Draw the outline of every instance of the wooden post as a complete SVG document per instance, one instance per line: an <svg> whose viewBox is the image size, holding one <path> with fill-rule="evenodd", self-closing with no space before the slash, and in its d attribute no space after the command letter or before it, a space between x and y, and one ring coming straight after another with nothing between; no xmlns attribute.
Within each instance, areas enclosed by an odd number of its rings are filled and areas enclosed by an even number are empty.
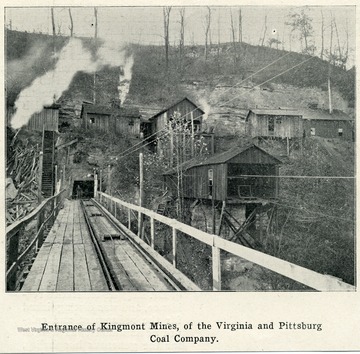
<svg viewBox="0 0 360 354"><path fill-rule="evenodd" d="M17 261L18 256L19 238L21 237L23 230L23 226L19 231L10 238L8 255L7 264L7 270L11 267L13 263ZM17 275L17 270L16 268L14 272L13 272L12 276L7 279L7 290L13 291L16 289Z"/></svg>
<svg viewBox="0 0 360 354"><path fill-rule="evenodd" d="M220 291L221 289L221 265L220 250L218 247L212 246L212 263L213 283L213 290L216 291Z"/></svg>
<svg viewBox="0 0 360 354"><path fill-rule="evenodd" d="M155 229L154 218L152 217L150 217L150 225L151 241L151 246L154 250L155 242Z"/></svg>
<svg viewBox="0 0 360 354"><path fill-rule="evenodd" d="M99 183L100 185L99 184L100 190L101 193L102 191L102 169L100 169L99 174Z"/></svg>
<svg viewBox="0 0 360 354"><path fill-rule="evenodd" d="M192 110L190 114L191 116L191 157L194 157L195 153L194 152L194 121L193 112Z"/></svg>
<svg viewBox="0 0 360 354"><path fill-rule="evenodd" d="M132 209L128 208L128 229L131 230L131 210Z"/></svg>
<svg viewBox="0 0 360 354"><path fill-rule="evenodd" d="M143 194L144 194L143 190L144 186L143 187L144 182L143 163L143 154L141 151L139 154L139 170L140 174L139 179L139 185L140 189L139 194L139 206L143 207L143 198L144 198ZM143 216L141 212L139 212L138 215L138 236L142 238L142 230L143 220Z"/></svg>
<svg viewBox="0 0 360 354"><path fill-rule="evenodd" d="M117 218L117 204L114 200L114 217Z"/></svg>
<svg viewBox="0 0 360 354"><path fill-rule="evenodd" d="M112 182L111 179L111 166L109 163L108 168L108 194L111 195L112 195L111 192L112 187L111 182Z"/></svg>
<svg viewBox="0 0 360 354"><path fill-rule="evenodd" d="M172 263L175 268L176 266L176 252L177 234L177 230L174 228L172 228Z"/></svg>
<svg viewBox="0 0 360 354"><path fill-rule="evenodd" d="M171 126L171 121L170 124L170 167L173 167L173 162L174 146L174 141L173 130Z"/></svg>
<svg viewBox="0 0 360 354"><path fill-rule="evenodd" d="M38 182L38 203L40 204L43 198L42 197L42 181L43 163L43 151L40 151L39 158L39 165Z"/></svg>
<svg viewBox="0 0 360 354"><path fill-rule="evenodd" d="M56 164L54 167L54 178L55 176L54 180L55 179L54 189L54 193L55 195L58 191L57 185L58 177L58 167Z"/></svg>
<svg viewBox="0 0 360 354"><path fill-rule="evenodd" d="M42 211L38 214L37 223L37 230L38 232L40 228L44 221L44 211ZM44 237L44 228L42 228L41 232L39 234L37 242L37 249L40 249L43 243Z"/></svg>
<svg viewBox="0 0 360 354"><path fill-rule="evenodd" d="M94 198L97 198L98 182L98 179L96 171L94 174Z"/></svg>

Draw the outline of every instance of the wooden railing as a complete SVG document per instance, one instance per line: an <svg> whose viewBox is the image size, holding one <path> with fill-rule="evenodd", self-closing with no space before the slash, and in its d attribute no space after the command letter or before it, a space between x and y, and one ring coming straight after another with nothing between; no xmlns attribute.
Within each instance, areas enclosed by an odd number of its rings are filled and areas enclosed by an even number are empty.
<svg viewBox="0 0 360 354"><path fill-rule="evenodd" d="M64 189L55 195L45 200L34 210L23 218L6 227L7 257L7 270L6 274L7 290L12 291L16 290L18 283L17 275L19 266L34 247L38 250L44 242L44 231L45 227L53 224L56 218L63 200ZM26 226L36 218L35 235L32 239L31 236L31 231L28 230L30 236L26 238L31 238L24 251L19 254L19 241L23 238Z"/></svg>
<svg viewBox="0 0 360 354"><path fill-rule="evenodd" d="M303 284L318 291L355 291L355 287L329 275L324 275L272 256L224 239L218 236L207 233L173 219L160 215L155 212L142 207L131 204L101 192L97 192L96 199L116 217L116 205L125 208L127 217L127 226L130 230L134 212L138 215L139 220L144 214L150 218L150 246L154 248L156 237L154 223L155 220L172 228L172 263L176 268L176 244L177 232L181 232L211 247L212 249L212 276L213 290L221 291L221 265L220 250L228 252L295 281ZM138 236L141 236L141 228L138 228Z"/></svg>

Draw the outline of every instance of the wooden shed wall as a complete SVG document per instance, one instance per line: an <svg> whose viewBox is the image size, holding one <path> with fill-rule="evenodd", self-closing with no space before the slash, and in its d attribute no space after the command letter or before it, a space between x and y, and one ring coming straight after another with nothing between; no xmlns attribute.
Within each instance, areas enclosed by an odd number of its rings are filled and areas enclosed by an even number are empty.
<svg viewBox="0 0 360 354"><path fill-rule="evenodd" d="M280 116L258 115L254 114L256 113L250 112L248 120L248 132L252 137L259 136L267 136L279 137L283 138L287 137L291 138L296 137L301 137L303 132L302 121L302 116ZM269 120L271 116L274 120L274 131L269 133Z"/></svg>
<svg viewBox="0 0 360 354"><path fill-rule="evenodd" d="M194 105L188 101L184 100L182 101L176 105L155 118L154 125L154 133L164 128L166 125L169 119L176 111L181 113L181 117L182 116L188 120L194 119L195 120L202 116L202 112Z"/></svg>
<svg viewBox="0 0 360 354"><path fill-rule="evenodd" d="M140 118L116 117L115 120L115 130L118 134L125 135L129 135L129 136L138 138L140 135Z"/></svg>
<svg viewBox="0 0 360 354"><path fill-rule="evenodd" d="M57 132L58 130L59 118L59 113L58 109L43 109L41 112L33 114L28 123L25 129L38 131L42 132L43 130L43 123L44 125L44 130L49 131L53 131Z"/></svg>
<svg viewBox="0 0 360 354"><path fill-rule="evenodd" d="M311 136L311 128L315 128L315 136L327 138L339 138L350 141L354 140L353 139L353 131L354 129L350 121L330 120L305 120L303 121L305 133L307 137ZM338 132L339 129L343 129L343 134L341 138Z"/></svg>
<svg viewBox="0 0 360 354"><path fill-rule="evenodd" d="M226 164L220 164L218 165L212 165L200 166L194 167L184 172L183 178L184 192L184 197L188 198L201 199L209 199L209 184L208 173L209 169L213 169L213 195L215 200L226 200L227 177L226 179L227 172L227 168ZM171 188L176 188L176 175L172 175L174 176L169 177L168 181L173 187Z"/></svg>
<svg viewBox="0 0 360 354"><path fill-rule="evenodd" d="M83 115L84 128L98 129L102 131L115 132L119 134L126 135L138 138L140 134L140 118L138 117L131 118L129 117L116 116L105 114L91 113L87 113ZM94 123L90 124L90 119L94 119Z"/></svg>

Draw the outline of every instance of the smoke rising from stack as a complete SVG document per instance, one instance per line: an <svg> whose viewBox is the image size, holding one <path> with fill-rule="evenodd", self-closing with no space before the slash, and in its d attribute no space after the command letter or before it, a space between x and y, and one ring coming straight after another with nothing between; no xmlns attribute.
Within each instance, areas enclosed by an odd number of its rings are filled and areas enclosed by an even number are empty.
<svg viewBox="0 0 360 354"><path fill-rule="evenodd" d="M27 124L33 114L41 111L43 107L54 103L70 85L76 73L82 71L82 72L91 73L100 69L105 66L120 66L126 64L126 54L125 50L118 47L111 47L106 43L98 49L95 60L88 50L84 48L80 39L71 38L57 56L58 59L54 69L35 79L30 86L22 90L18 98L15 103L16 112L13 117L11 124L14 129L18 129Z"/></svg>
<svg viewBox="0 0 360 354"><path fill-rule="evenodd" d="M207 120L211 107L208 103L205 98L200 98L199 101L199 103L205 113L204 112L203 119L206 120Z"/></svg>
<svg viewBox="0 0 360 354"><path fill-rule="evenodd" d="M132 76L132 68L134 63L134 59L133 56L130 56L126 58L125 63L123 69L123 74L120 74L119 80L119 84L118 88L119 94L120 103L123 104L129 91L130 87L130 83Z"/></svg>

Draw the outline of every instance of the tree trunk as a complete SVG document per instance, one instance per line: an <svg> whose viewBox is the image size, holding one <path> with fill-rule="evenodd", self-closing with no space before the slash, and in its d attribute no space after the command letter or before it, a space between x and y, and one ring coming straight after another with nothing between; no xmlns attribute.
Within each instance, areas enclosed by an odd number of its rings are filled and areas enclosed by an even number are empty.
<svg viewBox="0 0 360 354"><path fill-rule="evenodd" d="M95 50L97 50L97 46L98 28L97 13L97 9L98 8L94 7L95 26L94 38ZM96 70L94 71L93 80L93 103L96 104Z"/></svg>
<svg viewBox="0 0 360 354"><path fill-rule="evenodd" d="M53 36L56 36L55 19L54 21L54 10L52 6L51 8L51 12L52 28Z"/></svg>
<svg viewBox="0 0 360 354"><path fill-rule="evenodd" d="M206 18L205 31L205 44L204 55L206 61L208 57L208 42L209 34L211 23L211 11L210 7L207 7L208 11L208 13L205 18Z"/></svg>
<svg viewBox="0 0 360 354"><path fill-rule="evenodd" d="M180 18L180 34L179 53L179 57L180 69L182 72L183 66L184 48L184 42L185 24L185 8L183 7L179 10Z"/></svg>
<svg viewBox="0 0 360 354"><path fill-rule="evenodd" d="M168 70L169 66L169 45L170 47L169 38L169 27L170 19L171 7L165 7L163 8L164 24L164 30L165 50L165 56L166 70Z"/></svg>
<svg viewBox="0 0 360 354"><path fill-rule="evenodd" d="M239 43L242 43L243 42L242 29L242 11L243 10L239 9L239 21L238 28L239 32L238 35L238 39Z"/></svg>
<svg viewBox="0 0 360 354"><path fill-rule="evenodd" d="M232 41L233 47L233 52L234 58L233 56L234 62L234 70L236 70L237 60L237 49L236 42L235 27L233 19L233 17L231 9L230 10L231 28Z"/></svg>
<svg viewBox="0 0 360 354"><path fill-rule="evenodd" d="M267 15L265 15L264 27L264 31L262 39L261 46L264 46L265 36L266 38L267 26Z"/></svg>
<svg viewBox="0 0 360 354"><path fill-rule="evenodd" d="M324 47L324 22L323 11L321 10L322 25L321 26L321 49L320 58L323 59Z"/></svg>
<svg viewBox="0 0 360 354"><path fill-rule="evenodd" d="M73 20L71 10L69 7L68 9L70 20L70 28L69 26L70 32L70 37L73 37Z"/></svg>

